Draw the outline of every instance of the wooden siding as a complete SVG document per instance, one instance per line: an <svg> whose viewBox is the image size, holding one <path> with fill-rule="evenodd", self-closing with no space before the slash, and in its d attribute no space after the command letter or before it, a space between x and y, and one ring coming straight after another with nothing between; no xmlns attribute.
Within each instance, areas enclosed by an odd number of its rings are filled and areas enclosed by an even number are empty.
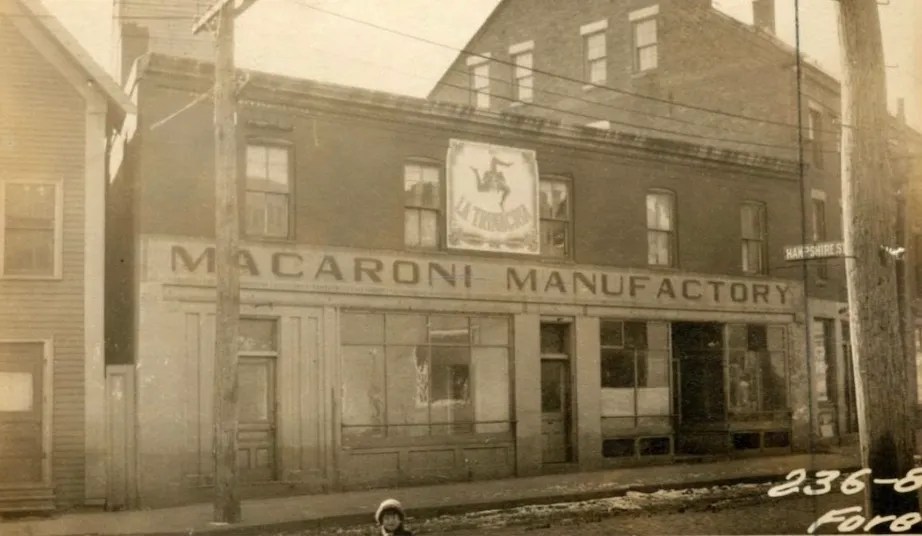
<svg viewBox="0 0 922 536"><path fill-rule="evenodd" d="M54 351L53 416L52 481L56 489L56 500L60 506L81 504L84 492L84 357L83 296L84 228L85 102L69 81L43 58L40 54L9 21L0 16L0 65L5 66L0 85L0 180L17 179L44 179L58 181L63 190L63 217L62 278L58 280L26 280L0 279L0 339L52 338Z"/></svg>

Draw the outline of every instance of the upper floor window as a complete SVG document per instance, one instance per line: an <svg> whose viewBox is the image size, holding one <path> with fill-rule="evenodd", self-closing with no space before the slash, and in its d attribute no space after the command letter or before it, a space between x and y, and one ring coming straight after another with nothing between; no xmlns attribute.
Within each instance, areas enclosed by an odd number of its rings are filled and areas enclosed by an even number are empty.
<svg viewBox="0 0 922 536"><path fill-rule="evenodd" d="M602 84L606 82L607 78L607 47L606 40L607 20L602 20L581 27L580 32L583 38L584 50L584 75L587 82L591 84Z"/></svg>
<svg viewBox="0 0 922 536"><path fill-rule="evenodd" d="M765 258L766 244L766 233L765 204L756 202L746 202L741 207L742 264L742 272L750 274L764 274L767 270Z"/></svg>
<svg viewBox="0 0 922 536"><path fill-rule="evenodd" d="M478 108L485 109L489 109L490 105L490 67L488 58L479 56L468 58L468 64L470 72L471 104Z"/></svg>
<svg viewBox="0 0 922 536"><path fill-rule="evenodd" d="M812 213L812 239L814 243L827 241L826 208L826 201L825 192L814 190L811 195ZM817 269L817 277L824 279L828 279L828 268L826 262L821 259L815 261Z"/></svg>
<svg viewBox="0 0 922 536"><path fill-rule="evenodd" d="M646 203L648 246L648 265L672 267L676 265L675 210L675 197L672 192L660 190L648 192L646 199Z"/></svg>
<svg viewBox="0 0 922 536"><path fill-rule="evenodd" d="M0 274L7 276L38 277L47 278L60 276L62 201L61 185L54 182L24 182L8 181L0 184L0 196L2 196L2 220L0 224L0 250L2 250L2 261Z"/></svg>
<svg viewBox="0 0 922 536"><path fill-rule="evenodd" d="M513 80L513 97L515 101L522 102L533 102L534 79L533 64L534 59L533 54L533 42L526 42L509 48L514 67Z"/></svg>
<svg viewBox="0 0 922 536"><path fill-rule="evenodd" d="M629 16L632 25L633 47L633 64L635 72L641 72L658 68L658 52L657 23L658 5L631 12Z"/></svg>
<svg viewBox="0 0 922 536"><path fill-rule="evenodd" d="M811 156L814 166L819 169L823 169L823 116L822 111L814 107L810 107L808 114L807 134L807 138L810 143Z"/></svg>
<svg viewBox="0 0 922 536"><path fill-rule="evenodd" d="M540 250L542 255L554 257L566 257L570 255L571 244L570 229L570 184L568 180L557 178L541 178L539 192L540 210L540 227L541 243Z"/></svg>
<svg viewBox="0 0 922 536"><path fill-rule="evenodd" d="M288 147L277 145L251 144L246 147L246 194L245 201L246 224L245 231L247 236L254 237L286 238L290 235L291 171L289 158L290 152Z"/></svg>
<svg viewBox="0 0 922 536"><path fill-rule="evenodd" d="M439 225L439 213L441 204L440 189L440 167L433 164L412 162L404 164L404 220L405 224L404 237L405 245L410 247L433 248L438 247Z"/></svg>

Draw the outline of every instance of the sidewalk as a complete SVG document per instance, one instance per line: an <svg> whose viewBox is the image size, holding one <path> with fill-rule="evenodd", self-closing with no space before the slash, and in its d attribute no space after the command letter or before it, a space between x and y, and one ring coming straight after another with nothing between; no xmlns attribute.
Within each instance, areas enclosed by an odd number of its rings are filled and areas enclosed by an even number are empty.
<svg viewBox="0 0 922 536"><path fill-rule="evenodd" d="M5 536L113 535L141 534L186 535L204 532L227 534L259 534L261 529L275 531L353 523L372 523L372 513L383 498L394 497L404 502L410 516L420 518L529 504L581 500L622 494L628 490L645 491L667 488L680 488L746 481L763 481L784 476L793 469L802 468L812 471L822 469L857 469L859 460L853 455L829 453L742 459L705 463L614 469L585 473L560 474L489 481L455 483L394 489L383 489L244 501L242 506L243 522L232 527L216 527L209 524L212 512L211 504L198 504L181 507L139 511L72 513L52 518L6 521L0 522L0 535Z"/></svg>

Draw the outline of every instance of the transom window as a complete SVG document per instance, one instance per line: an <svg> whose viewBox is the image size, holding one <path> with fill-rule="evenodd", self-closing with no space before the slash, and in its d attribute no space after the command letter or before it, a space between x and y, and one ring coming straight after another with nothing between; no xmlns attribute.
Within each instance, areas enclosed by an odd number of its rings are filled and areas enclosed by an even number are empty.
<svg viewBox="0 0 922 536"><path fill-rule="evenodd" d="M342 423L344 440L355 441L364 438L405 437L464 434L507 433L510 429L510 326L507 317L430 314L347 312L341 316L342 365Z"/></svg>
<svg viewBox="0 0 922 536"><path fill-rule="evenodd" d="M533 98L534 77L533 66L533 51L525 51L520 53L513 55L514 71L514 100L522 102L532 102Z"/></svg>
<svg viewBox="0 0 922 536"><path fill-rule="evenodd" d="M52 277L59 275L60 237L60 184L49 182L15 182L11 181L0 184L3 215L0 225L0 248L2 248L2 275L7 276Z"/></svg>
<svg viewBox="0 0 922 536"><path fill-rule="evenodd" d="M646 212L648 235L648 265L674 267L676 262L675 213L675 197L673 193L666 191L652 191L647 194L646 201Z"/></svg>
<svg viewBox="0 0 922 536"><path fill-rule="evenodd" d="M766 243L765 205L757 202L746 202L741 207L742 262L742 269L744 273L755 274L763 274L767 272L765 257Z"/></svg>
<svg viewBox="0 0 922 536"><path fill-rule="evenodd" d="M541 178L539 187L540 215L541 255L556 257L569 257L571 248L570 227L571 212L570 203L570 183L567 179Z"/></svg>
<svg viewBox="0 0 922 536"><path fill-rule="evenodd" d="M594 84L600 84L605 83L607 76L607 62L606 39L605 30L584 35L585 61L585 75L588 82Z"/></svg>
<svg viewBox="0 0 922 536"><path fill-rule="evenodd" d="M409 247L428 248L437 248L439 243L439 217L441 204L440 187L440 167L433 164L411 162L404 165L405 230L404 231L405 245Z"/></svg>
<svg viewBox="0 0 922 536"><path fill-rule="evenodd" d="M287 147L274 145L251 144L246 147L246 192L245 203L246 223L245 232L248 237L288 238L290 231L290 152Z"/></svg>

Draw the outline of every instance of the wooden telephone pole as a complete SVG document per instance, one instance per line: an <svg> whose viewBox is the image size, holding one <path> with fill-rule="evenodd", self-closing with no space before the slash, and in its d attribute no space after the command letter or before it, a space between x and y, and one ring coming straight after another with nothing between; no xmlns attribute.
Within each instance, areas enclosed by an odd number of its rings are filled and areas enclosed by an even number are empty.
<svg viewBox="0 0 922 536"><path fill-rule="evenodd" d="M840 43L843 56L842 91L843 117L842 146L842 179L845 247L850 321L855 373L862 466L872 470L865 495L865 516L901 514L918 511L918 494L896 492L893 484L873 484L874 480L903 478L913 467L914 441L913 429L915 401L910 395L910 370L901 327L896 263L901 261L893 252L897 245L897 229L895 185L888 159L889 122L881 31L876 0L839 0Z"/></svg>
<svg viewBox="0 0 922 536"><path fill-rule="evenodd" d="M193 35L212 23L215 32L214 138L215 144L215 162L216 304L213 411L213 450L215 467L214 478L213 521L217 523L238 523L241 519L240 497L237 488L237 461L238 345L240 299L239 264L239 218L236 128L237 114L237 86L234 56L234 23L236 16L252 4L254 0L245 0L242 6L235 8L233 0L219 0L193 25Z"/></svg>

